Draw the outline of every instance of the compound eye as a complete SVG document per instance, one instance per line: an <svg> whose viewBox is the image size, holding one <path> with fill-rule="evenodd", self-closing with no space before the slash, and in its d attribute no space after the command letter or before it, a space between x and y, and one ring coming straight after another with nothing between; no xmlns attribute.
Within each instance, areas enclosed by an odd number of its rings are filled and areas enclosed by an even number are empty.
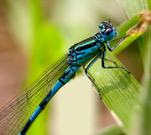
<svg viewBox="0 0 151 135"><path fill-rule="evenodd" d="M101 29L103 29L103 26L98 27Z"/></svg>
<svg viewBox="0 0 151 135"><path fill-rule="evenodd" d="M104 27L105 26L101 23L99 26L100 29L103 29Z"/></svg>
<svg viewBox="0 0 151 135"><path fill-rule="evenodd" d="M110 33L114 30L110 29L107 29L105 32L106 35L110 35Z"/></svg>

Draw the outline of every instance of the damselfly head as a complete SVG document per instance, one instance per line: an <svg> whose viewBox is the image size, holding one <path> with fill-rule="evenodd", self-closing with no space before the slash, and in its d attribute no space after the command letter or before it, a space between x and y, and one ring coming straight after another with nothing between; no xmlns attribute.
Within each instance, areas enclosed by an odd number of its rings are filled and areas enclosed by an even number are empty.
<svg viewBox="0 0 151 135"><path fill-rule="evenodd" d="M118 32L117 31L111 23L107 21L103 21L105 22L100 23L99 28L101 34L104 39L104 41L109 41L113 39L114 37L118 36Z"/></svg>

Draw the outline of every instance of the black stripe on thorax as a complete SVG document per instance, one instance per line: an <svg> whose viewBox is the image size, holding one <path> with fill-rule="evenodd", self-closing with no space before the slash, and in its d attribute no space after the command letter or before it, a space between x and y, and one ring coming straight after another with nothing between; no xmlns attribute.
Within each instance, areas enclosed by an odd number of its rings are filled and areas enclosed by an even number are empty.
<svg viewBox="0 0 151 135"><path fill-rule="evenodd" d="M95 44L97 43L90 43L92 44L78 46L75 50L76 51L80 51L91 48L97 45Z"/></svg>

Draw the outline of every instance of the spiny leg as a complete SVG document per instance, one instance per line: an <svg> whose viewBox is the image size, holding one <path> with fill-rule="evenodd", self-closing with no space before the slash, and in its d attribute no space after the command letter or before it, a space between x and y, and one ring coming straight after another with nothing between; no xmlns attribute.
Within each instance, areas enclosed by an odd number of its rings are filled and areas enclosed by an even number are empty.
<svg viewBox="0 0 151 135"><path fill-rule="evenodd" d="M116 65L117 67L117 63L115 61L105 58L105 61L107 61L112 63ZM100 57L101 59L103 58L101 57Z"/></svg>
<svg viewBox="0 0 151 135"><path fill-rule="evenodd" d="M111 60L107 60L105 57L106 53L106 49L104 46L104 49L102 57L102 67L106 69L113 68L119 68L124 69L127 73L131 73L127 71L128 70L123 67L118 67L116 63L117 62L115 62ZM114 51L116 48L127 36L125 36L125 37L117 39L113 40L114 41L107 41L107 46L110 52ZM115 67L105 67L105 60L109 61L115 64L117 66ZM115 40L119 40L120 39L120 41L112 48L111 49L110 42L116 41Z"/></svg>
<svg viewBox="0 0 151 135"><path fill-rule="evenodd" d="M119 42L112 48L111 49L110 42L114 42L112 41L107 41L107 46L110 52L114 51L117 47L127 36L126 36L122 38L121 38Z"/></svg>
<svg viewBox="0 0 151 135"><path fill-rule="evenodd" d="M128 73L129 73L131 72L127 71L127 69L123 67L117 67L119 66L113 67L106 67L105 65L105 61L106 57L105 59L106 52L106 48L104 46L104 50L102 56L102 67L106 69L112 69L110 68L114 69L118 68L123 69Z"/></svg>
<svg viewBox="0 0 151 135"><path fill-rule="evenodd" d="M100 58L102 57L99 55L98 56L97 55L85 69L85 65L83 65L83 69L85 70L86 77L87 76L96 88L99 94L100 100L101 98L101 96L99 88L97 86L94 81L96 80L92 77L92 76L88 71L89 69L94 63L96 61ZM106 57L105 60L106 61L113 63L113 64L117 65L117 63L115 61L107 59Z"/></svg>
<svg viewBox="0 0 151 135"><path fill-rule="evenodd" d="M110 62L116 65L117 67L117 63L115 61L105 58L105 62L106 61ZM92 75L88 72L88 69L87 72L88 76L89 74L89 78L90 76L92 80L95 81L95 80ZM84 64L83 67L84 71L86 69ZM101 55L100 58L102 59ZM93 63L92 62L92 64L93 64ZM89 66L89 68L90 68L90 67Z"/></svg>
<svg viewBox="0 0 151 135"><path fill-rule="evenodd" d="M92 78L91 73L90 75L88 71L89 69L93 64L93 63L99 59L100 57L100 55L98 55L98 57L97 55L85 69L84 65L83 64L83 68L87 77L89 78L92 83L96 88L99 94L100 100L101 98L101 96L99 88L97 86L94 81L93 76Z"/></svg>

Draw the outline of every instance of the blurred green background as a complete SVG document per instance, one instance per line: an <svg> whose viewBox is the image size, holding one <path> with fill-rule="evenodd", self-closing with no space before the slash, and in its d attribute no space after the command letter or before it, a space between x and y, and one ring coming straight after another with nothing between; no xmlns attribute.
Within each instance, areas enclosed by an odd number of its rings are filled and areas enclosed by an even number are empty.
<svg viewBox="0 0 151 135"><path fill-rule="evenodd" d="M127 19L116 0L38 0L4 0L0 2L0 56L0 71L1 75L0 80L0 100L2 100L0 107L1 107L13 97L19 90L24 88L46 68L66 53L71 45L91 36L95 34L98 30L98 26L100 22L111 19L110 20L116 27ZM76 78L59 91L52 101L48 104L52 107L48 107L38 118L28 133L34 135L46 135L50 134L57 135L66 135L70 134L74 135L82 135L95 134L105 127L115 123L115 122L108 112L104 105L100 105L99 97L97 95L94 91L92 86L88 79L84 77L83 72L79 73L83 75L76 76ZM132 74L140 82L143 72L142 60L141 58L138 44L135 42L123 51L117 56L123 64Z"/></svg>

